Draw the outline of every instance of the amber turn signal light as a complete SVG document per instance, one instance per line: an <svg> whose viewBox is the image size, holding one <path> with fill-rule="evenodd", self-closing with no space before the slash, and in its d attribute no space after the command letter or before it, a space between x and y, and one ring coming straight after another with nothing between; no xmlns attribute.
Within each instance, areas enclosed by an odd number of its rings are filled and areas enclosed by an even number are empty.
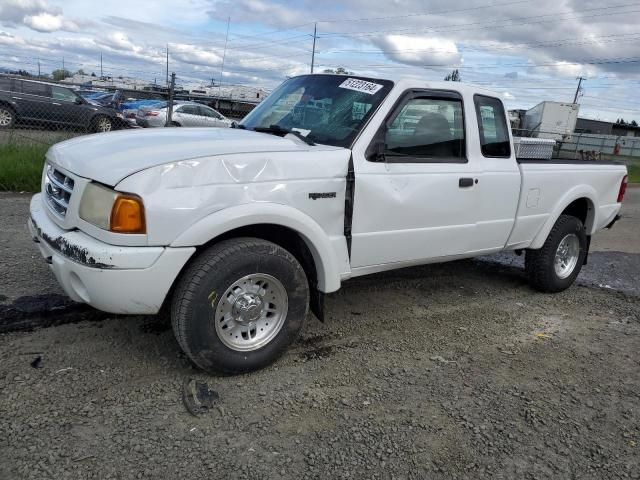
<svg viewBox="0 0 640 480"><path fill-rule="evenodd" d="M116 199L112 208L110 223L110 231L118 233L126 233L145 234L146 228L144 214L144 207L142 201L139 197L132 195L126 195L120 194Z"/></svg>

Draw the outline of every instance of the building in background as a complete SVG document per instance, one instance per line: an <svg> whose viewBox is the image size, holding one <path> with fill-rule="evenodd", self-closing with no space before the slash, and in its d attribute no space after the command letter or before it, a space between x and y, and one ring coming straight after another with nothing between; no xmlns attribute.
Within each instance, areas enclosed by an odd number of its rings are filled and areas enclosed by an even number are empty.
<svg viewBox="0 0 640 480"><path fill-rule="evenodd" d="M102 77L93 75L81 74L76 73L72 76L64 79L60 82L76 85L81 85L86 87L99 88L105 88L131 90L143 90L151 85L148 81L130 77L117 76L119 77L105 76Z"/></svg>
<svg viewBox="0 0 640 480"><path fill-rule="evenodd" d="M270 93L262 87L257 87L238 85L229 85L227 86L200 86L186 87L192 96L200 95L208 97L216 97L226 99L241 100L258 103L262 101Z"/></svg>
<svg viewBox="0 0 640 480"><path fill-rule="evenodd" d="M575 133L590 134L610 135L618 137L640 137L640 126L602 121L583 118L578 118L575 129Z"/></svg>

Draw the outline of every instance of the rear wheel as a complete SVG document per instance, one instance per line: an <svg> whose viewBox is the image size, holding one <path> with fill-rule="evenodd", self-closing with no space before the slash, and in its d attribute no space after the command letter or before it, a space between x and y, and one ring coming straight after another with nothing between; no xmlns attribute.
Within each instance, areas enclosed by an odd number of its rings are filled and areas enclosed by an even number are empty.
<svg viewBox="0 0 640 480"><path fill-rule="evenodd" d="M273 362L297 337L308 311L309 293L306 275L300 264L288 251L268 241L250 238L239 238L224 241L205 250L188 268L180 278L172 300L171 318L175 335L182 349L201 369L226 373L240 373L259 369Z"/></svg>
<svg viewBox="0 0 640 480"><path fill-rule="evenodd" d="M527 250L525 260L525 269L530 283L535 289L545 292L560 292L573 284L582 267L586 253L587 239L584 226L578 218L567 215L561 215L549 234L542 248L538 250Z"/></svg>
<svg viewBox="0 0 640 480"><path fill-rule="evenodd" d="M109 117L101 115L95 118L92 123L92 130L97 133L104 132L108 132L112 130L113 126L113 122Z"/></svg>
<svg viewBox="0 0 640 480"><path fill-rule="evenodd" d="M15 123L15 114L12 108L5 105L0 105L0 129L7 129L12 127Z"/></svg>

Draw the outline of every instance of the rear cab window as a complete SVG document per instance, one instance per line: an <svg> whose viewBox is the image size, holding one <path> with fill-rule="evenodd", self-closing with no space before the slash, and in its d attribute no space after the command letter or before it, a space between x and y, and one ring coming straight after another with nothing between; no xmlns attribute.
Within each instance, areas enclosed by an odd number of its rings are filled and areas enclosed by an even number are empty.
<svg viewBox="0 0 640 480"><path fill-rule="evenodd" d="M481 150L483 157L502 158L509 158L511 155L510 143L504 107L501 101L497 98L475 94L474 101L479 131Z"/></svg>

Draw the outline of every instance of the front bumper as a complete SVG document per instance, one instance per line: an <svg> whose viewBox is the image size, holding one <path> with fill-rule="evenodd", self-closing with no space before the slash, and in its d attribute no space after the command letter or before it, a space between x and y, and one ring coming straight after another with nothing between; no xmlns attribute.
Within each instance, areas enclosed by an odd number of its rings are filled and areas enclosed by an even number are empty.
<svg viewBox="0 0 640 480"><path fill-rule="evenodd" d="M31 236L65 292L75 301L86 303L100 310L121 314L154 314L158 312L173 282L194 251L194 247L177 248L163 247L131 247L106 244L78 230L63 230L50 219L40 195L36 194L31 200L30 217L27 223Z"/></svg>

